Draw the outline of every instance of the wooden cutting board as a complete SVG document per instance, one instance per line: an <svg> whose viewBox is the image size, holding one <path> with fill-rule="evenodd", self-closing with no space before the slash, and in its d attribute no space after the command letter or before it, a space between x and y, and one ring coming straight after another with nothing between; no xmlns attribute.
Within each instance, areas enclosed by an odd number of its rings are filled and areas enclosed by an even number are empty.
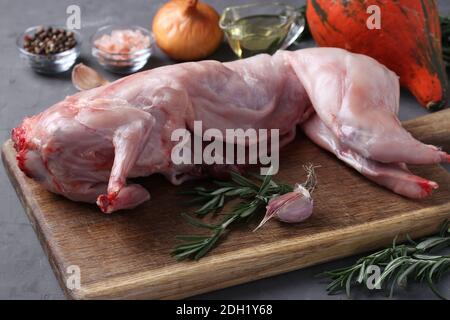
<svg viewBox="0 0 450 320"><path fill-rule="evenodd" d="M439 182L441 188L425 201L413 201L394 194L372 183L341 163L332 155L320 149L300 134L293 143L282 151L278 179L289 183L302 182L306 178L301 165L310 162L321 166L317 171L319 183L314 195L316 205L314 215L307 221L298 225L290 225L272 221L257 232L251 232L257 222L250 226L242 225L233 231L207 256L199 261L178 262L168 254L178 242L174 235L199 233L179 216L182 211L191 210L183 205L183 198L176 193L205 182L192 182L176 188L159 176L139 180L152 193L152 200L136 209L110 215L101 214L96 206L72 202L46 191L33 181L25 177L17 167L11 141L6 142L3 147L2 158L10 178L45 250L61 285L68 297L78 299L119 298L182 298L266 277L377 248L389 244L395 235L408 233L414 237L423 236L433 232L444 219L450 217L450 175L440 165L412 168L415 173ZM423 141L442 146L448 151L450 146L450 109L405 123L406 127ZM73 265L79 266L81 273L81 288L76 290L66 288L67 268Z"/></svg>

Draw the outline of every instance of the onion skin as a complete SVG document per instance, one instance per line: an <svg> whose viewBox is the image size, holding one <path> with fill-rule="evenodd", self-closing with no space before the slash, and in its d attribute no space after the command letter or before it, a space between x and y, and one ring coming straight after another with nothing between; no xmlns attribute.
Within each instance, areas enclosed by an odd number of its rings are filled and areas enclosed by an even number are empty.
<svg viewBox="0 0 450 320"><path fill-rule="evenodd" d="M163 52L173 59L181 61L189 61L202 59L213 53L218 47L222 41L223 37L223 33L219 26L219 14L210 6L202 2L195 0L172 0L161 7L155 15L152 28L156 42Z"/></svg>

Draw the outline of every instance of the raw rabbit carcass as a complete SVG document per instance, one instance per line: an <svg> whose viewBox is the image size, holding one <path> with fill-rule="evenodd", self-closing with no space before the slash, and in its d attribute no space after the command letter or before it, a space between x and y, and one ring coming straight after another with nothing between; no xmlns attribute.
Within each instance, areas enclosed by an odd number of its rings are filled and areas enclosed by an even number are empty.
<svg viewBox="0 0 450 320"><path fill-rule="evenodd" d="M38 115L26 119L12 133L17 155L18 164L24 173L41 183L49 190L76 201L96 202L103 212L109 213L121 209L133 208L150 198L148 191L138 184L127 184L127 178L146 176L156 173L164 174L174 185L215 170L197 165L176 165L171 160L171 151L176 142L171 141L171 132L182 127L192 131L194 120L202 120L203 129L215 128L223 132L228 128L279 129L281 146L288 144L294 137L298 125L316 143L326 149L373 181L399 194L412 198L424 198L438 187L436 183L414 175L408 171L406 164L433 164L450 160L449 155L433 146L422 144L403 129L397 117L399 105L399 84L397 76L372 58L333 48L316 48L294 51L278 51L274 56L262 55L227 63L208 61L186 63L163 67L135 74L106 85L70 96Z"/></svg>

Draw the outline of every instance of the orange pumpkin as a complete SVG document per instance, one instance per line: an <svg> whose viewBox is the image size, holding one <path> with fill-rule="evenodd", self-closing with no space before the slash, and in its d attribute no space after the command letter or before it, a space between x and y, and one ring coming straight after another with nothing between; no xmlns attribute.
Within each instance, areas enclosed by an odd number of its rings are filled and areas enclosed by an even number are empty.
<svg viewBox="0 0 450 320"><path fill-rule="evenodd" d="M429 109L436 110L446 107L448 86L446 73L442 55L440 21L437 6L435 0L358 0L338 0L334 1L324 0L307 0L307 19L312 36L319 46L339 47L354 52L368 55L378 60L399 75L402 86L408 88L421 104ZM377 5L380 9L381 29L369 29L366 23L371 14L367 13L367 8L371 5Z"/></svg>

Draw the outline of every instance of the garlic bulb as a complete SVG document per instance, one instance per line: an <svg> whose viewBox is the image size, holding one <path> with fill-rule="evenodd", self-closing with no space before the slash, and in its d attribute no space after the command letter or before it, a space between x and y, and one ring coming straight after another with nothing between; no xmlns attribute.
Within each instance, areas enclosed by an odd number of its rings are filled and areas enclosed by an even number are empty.
<svg viewBox="0 0 450 320"><path fill-rule="evenodd" d="M172 0L161 7L154 17L152 30L157 44L168 56L176 60L185 61L196 60L204 58L213 53L222 41L223 33L219 26L219 15L213 8L206 4L197 0Z"/></svg>

